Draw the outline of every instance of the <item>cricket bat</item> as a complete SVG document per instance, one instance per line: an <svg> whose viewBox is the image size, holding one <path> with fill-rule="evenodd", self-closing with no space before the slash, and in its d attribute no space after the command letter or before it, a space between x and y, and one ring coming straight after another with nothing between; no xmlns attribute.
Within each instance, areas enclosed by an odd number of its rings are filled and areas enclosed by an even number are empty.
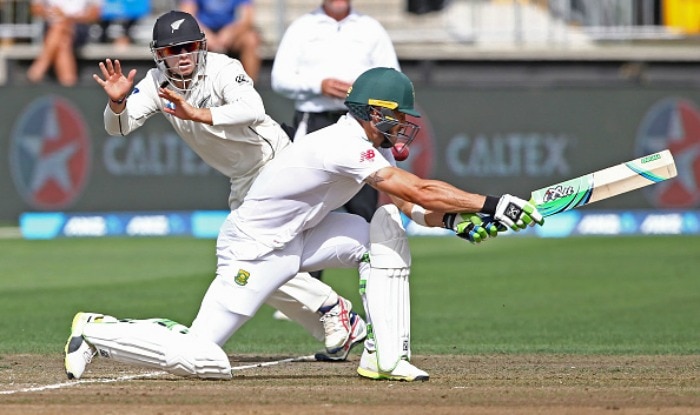
<svg viewBox="0 0 700 415"><path fill-rule="evenodd" d="M667 149L662 151L610 167L569 180L545 187L532 192L530 202L534 204L540 213L545 217L570 210L673 178L677 176L677 171L673 157L670 151Z"/></svg>

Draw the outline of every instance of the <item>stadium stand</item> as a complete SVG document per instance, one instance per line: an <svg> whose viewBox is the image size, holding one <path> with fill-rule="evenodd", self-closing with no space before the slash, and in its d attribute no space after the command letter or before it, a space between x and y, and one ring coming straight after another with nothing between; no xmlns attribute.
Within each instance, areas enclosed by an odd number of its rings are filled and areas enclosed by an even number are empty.
<svg viewBox="0 0 700 415"><path fill-rule="evenodd" d="M408 0L352 0L355 8L378 19L390 34L400 60L451 61L580 61L607 60L695 62L700 60L697 50L697 29L672 16L682 16L687 20L688 12L679 9L681 3L676 0L610 0L603 2L591 0L449 0L442 10L417 15L408 11ZM0 84L22 81L17 75L40 52L41 22L32 21L29 12L29 0L2 0L0 5ZM133 45L117 48L111 45L92 42L80 49L79 58L88 65L107 57L150 63L151 56L147 46L155 17L175 6L177 0L151 0L151 14L137 23L132 29ZM288 24L298 16L319 6L320 0L256 0L256 18L263 37L261 55L268 63L274 56L276 46Z"/></svg>

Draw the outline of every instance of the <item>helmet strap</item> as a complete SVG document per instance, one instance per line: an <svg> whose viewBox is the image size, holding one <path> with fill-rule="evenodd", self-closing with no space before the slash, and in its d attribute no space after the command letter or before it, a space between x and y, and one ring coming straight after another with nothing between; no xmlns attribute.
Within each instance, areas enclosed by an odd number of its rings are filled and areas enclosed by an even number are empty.
<svg viewBox="0 0 700 415"><path fill-rule="evenodd" d="M395 145L388 139L389 134L385 133L383 133L384 135L384 140L380 143L380 147L383 148L391 148Z"/></svg>

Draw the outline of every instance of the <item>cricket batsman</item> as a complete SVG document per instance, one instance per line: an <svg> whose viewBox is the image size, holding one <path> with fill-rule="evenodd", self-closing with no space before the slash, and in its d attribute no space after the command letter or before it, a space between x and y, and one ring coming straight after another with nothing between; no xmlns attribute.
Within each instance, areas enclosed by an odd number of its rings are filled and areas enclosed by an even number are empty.
<svg viewBox="0 0 700 415"><path fill-rule="evenodd" d="M390 149L398 143L408 146L414 139L419 127L405 119L407 115L420 116L414 107L414 90L411 81L403 74L391 68L373 68L358 76L345 101L350 112L335 124L310 134L303 141L293 144L267 164L255 180L240 207L231 212L222 227L217 244L217 274L205 295L192 326L186 330L162 320L158 330L147 330L141 325L98 314L78 313L74 319L70 341L83 349L127 363L163 369L176 374L206 378L227 378L231 376L230 366L221 346L245 324L274 292L298 273L331 268L358 268L369 333L357 370L359 376L377 380L426 381L429 373L411 364L409 279L411 256L399 213L403 212L421 225L453 229L458 236L476 242L496 235L500 228L517 230L543 223L542 215L527 201L510 195L486 196L461 190L443 181L422 179L396 166ZM369 224L359 216L335 211L360 190L365 183L388 194L394 203L380 207ZM86 363L78 352L66 354L66 359L84 367Z"/></svg>

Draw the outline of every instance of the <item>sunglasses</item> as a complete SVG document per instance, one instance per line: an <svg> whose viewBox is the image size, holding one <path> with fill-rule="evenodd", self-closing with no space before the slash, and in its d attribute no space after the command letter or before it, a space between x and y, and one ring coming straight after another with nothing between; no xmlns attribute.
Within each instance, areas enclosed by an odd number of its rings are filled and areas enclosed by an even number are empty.
<svg viewBox="0 0 700 415"><path fill-rule="evenodd" d="M195 42L190 42L176 45L168 46L156 49L161 57L165 58L182 54L187 53L191 53L195 52L199 50L201 46L201 41L193 41Z"/></svg>

